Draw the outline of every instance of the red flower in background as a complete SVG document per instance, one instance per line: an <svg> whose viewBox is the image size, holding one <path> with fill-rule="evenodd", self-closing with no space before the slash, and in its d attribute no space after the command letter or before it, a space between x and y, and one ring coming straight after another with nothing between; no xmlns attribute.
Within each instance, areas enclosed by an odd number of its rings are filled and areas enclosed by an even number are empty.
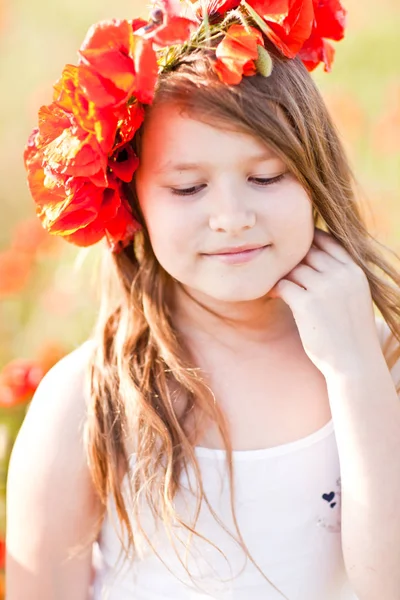
<svg viewBox="0 0 400 600"><path fill-rule="evenodd" d="M58 362L66 353L64 348L57 344L53 343L47 343L38 351L37 358L33 360L17 358L6 365L0 373L0 406L5 407L15 406L29 401L36 390L41 380L50 368Z"/></svg>
<svg viewBox="0 0 400 600"><path fill-rule="evenodd" d="M217 60L215 64L215 68L220 79L227 84L238 84L241 80L243 75L252 75L256 73L255 61L258 57L257 45L264 46L263 37L259 30L252 27L247 30L242 25L236 24L230 27L223 39L217 47L216 52Z"/></svg>
<svg viewBox="0 0 400 600"><path fill-rule="evenodd" d="M332 64L334 57L335 49L325 38L337 41L343 40L346 23L346 11L341 4L340 0L314 0L314 5L315 17L312 30L311 35L302 48L299 54L301 59L309 71L314 70L320 62L324 62L324 70L330 73Z"/></svg>
<svg viewBox="0 0 400 600"><path fill-rule="evenodd" d="M9 249L0 253L0 298L8 297L8 296L19 293L26 285L30 277L33 265L33 256L25 252L20 252L13 249Z"/></svg>
<svg viewBox="0 0 400 600"><path fill-rule="evenodd" d="M31 255L29 256L32 257L38 254L54 252L56 239L54 236L50 236L46 230L41 225L37 218L28 218L18 223L14 228L10 248L14 252Z"/></svg>
<svg viewBox="0 0 400 600"><path fill-rule="evenodd" d="M0 570L4 570L5 569L5 565L6 547L5 540L1 539L0 540Z"/></svg>
<svg viewBox="0 0 400 600"><path fill-rule="evenodd" d="M7 250L0 252L0 298L4 298L19 293L25 288L29 281L37 254L51 252L54 248L54 241L40 225L39 221L35 218L29 218L17 224L14 229L10 246Z"/></svg>
<svg viewBox="0 0 400 600"><path fill-rule="evenodd" d="M14 406L28 401L36 389L44 375L43 368L34 361L22 359L15 359L4 367L3 371L0 374L0 406Z"/></svg>

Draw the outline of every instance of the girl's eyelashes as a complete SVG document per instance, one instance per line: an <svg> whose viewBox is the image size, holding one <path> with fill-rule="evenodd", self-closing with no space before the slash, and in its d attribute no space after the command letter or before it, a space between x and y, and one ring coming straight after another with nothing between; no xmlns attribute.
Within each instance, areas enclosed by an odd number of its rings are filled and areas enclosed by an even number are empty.
<svg viewBox="0 0 400 600"><path fill-rule="evenodd" d="M184 196L189 195L193 195L200 191L202 189L204 189L205 185L201 185L197 186L193 186L189 188L182 189L176 188L171 188L171 192L176 195L180 195Z"/></svg>
<svg viewBox="0 0 400 600"><path fill-rule="evenodd" d="M266 186L271 185L280 181L285 177L286 173L283 173L279 175L272 178L257 178L255 177L249 178L249 180L260 186Z"/></svg>
<svg viewBox="0 0 400 600"><path fill-rule="evenodd" d="M285 177L286 173L283 173L279 175L271 178L260 178L252 177L248 180L259 186L263 186L263 187L277 183ZM197 186L192 186L188 188L183 189L175 188L171 188L171 192L175 195L189 196L197 193L201 190L205 188L205 184Z"/></svg>

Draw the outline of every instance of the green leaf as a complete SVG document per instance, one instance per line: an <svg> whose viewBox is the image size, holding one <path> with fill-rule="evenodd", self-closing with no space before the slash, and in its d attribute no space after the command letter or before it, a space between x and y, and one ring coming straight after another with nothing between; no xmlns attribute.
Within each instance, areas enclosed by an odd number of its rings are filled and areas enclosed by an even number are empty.
<svg viewBox="0 0 400 600"><path fill-rule="evenodd" d="M265 35L268 36L270 35L270 31L266 23L262 17L245 1L247 0L242 0L241 4L247 11L253 20Z"/></svg>

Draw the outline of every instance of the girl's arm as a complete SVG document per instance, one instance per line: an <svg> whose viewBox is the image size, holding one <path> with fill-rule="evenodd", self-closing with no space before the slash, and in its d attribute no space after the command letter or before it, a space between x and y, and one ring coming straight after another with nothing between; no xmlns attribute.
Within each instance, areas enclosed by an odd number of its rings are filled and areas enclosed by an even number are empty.
<svg viewBox="0 0 400 600"><path fill-rule="evenodd" d="M45 376L36 392L14 446L10 462L7 489L7 521L6 600L87 600L89 595L92 560L92 543L86 544L86 549L79 555L68 559L69 550L87 538L99 514L99 503L92 486L83 445L83 425L86 413L86 401L84 395L84 373L90 348L88 342L63 359Z"/></svg>
<svg viewBox="0 0 400 600"><path fill-rule="evenodd" d="M326 379L335 426L341 469L342 497L342 543L346 569L352 586L359 600L398 600L400 596L400 526L398 502L400 495L400 401L395 388L400 383L400 359L389 372L382 353L364 357L364 363L359 369ZM386 340L391 340L390 348L397 348L398 344L386 323L379 319L377 323L381 345L386 345Z"/></svg>

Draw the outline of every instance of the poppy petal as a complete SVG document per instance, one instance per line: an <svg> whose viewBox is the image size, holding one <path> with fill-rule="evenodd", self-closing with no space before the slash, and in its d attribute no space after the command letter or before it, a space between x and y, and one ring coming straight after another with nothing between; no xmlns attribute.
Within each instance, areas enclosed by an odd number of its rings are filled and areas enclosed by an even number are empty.
<svg viewBox="0 0 400 600"><path fill-rule="evenodd" d="M115 50L127 55L131 53L133 45L133 36L132 23L126 20L111 19L102 21L92 26L89 30L80 48L81 52L91 51L93 52L98 51L102 53L106 50L111 51Z"/></svg>
<svg viewBox="0 0 400 600"><path fill-rule="evenodd" d="M158 73L157 57L151 41L135 35L135 42L133 55L136 75L134 90L135 95L138 101L149 105L153 100Z"/></svg>
<svg viewBox="0 0 400 600"><path fill-rule="evenodd" d="M316 25L314 34L322 38L326 38L337 41L343 40L345 29L347 12L341 4L340 0L315 0L315 5Z"/></svg>
<svg viewBox="0 0 400 600"><path fill-rule="evenodd" d="M254 61L258 58L257 44L263 45L263 39L260 31L252 27L247 30L241 25L235 24L228 29L223 39L218 45L216 49L216 54L217 60L215 64L216 71L221 80L229 84L236 84L240 82L246 71L256 73Z"/></svg>
<svg viewBox="0 0 400 600"><path fill-rule="evenodd" d="M137 102L132 103L125 108L115 112L115 114L118 119L118 129L116 138L116 142L114 146L114 152L126 143L132 140L136 132L142 124L144 120L144 109L142 105Z"/></svg>
<svg viewBox="0 0 400 600"><path fill-rule="evenodd" d="M112 251L116 252L129 244L132 240L136 232L142 229L141 225L134 219L127 200L121 195L121 203L117 213L114 219L106 224L105 229L105 234Z"/></svg>
<svg viewBox="0 0 400 600"><path fill-rule="evenodd" d="M323 39L311 37L303 48L300 53L300 57L308 70L313 71L322 61L324 64L324 68L325 72L330 72L335 53L335 50L329 42Z"/></svg>
<svg viewBox="0 0 400 600"><path fill-rule="evenodd" d="M291 0L289 10L286 16L279 21L271 19L269 15L265 15L264 18L270 30L268 36L283 54L289 58L294 58L304 43L309 37L311 33L314 19L314 13L313 0Z"/></svg>
<svg viewBox="0 0 400 600"><path fill-rule="evenodd" d="M149 33L145 37L152 39L154 43L160 46L168 46L177 44L181 44L187 41L194 26L194 22L184 17L174 17L169 18L166 24L158 27L154 30L153 34Z"/></svg>

